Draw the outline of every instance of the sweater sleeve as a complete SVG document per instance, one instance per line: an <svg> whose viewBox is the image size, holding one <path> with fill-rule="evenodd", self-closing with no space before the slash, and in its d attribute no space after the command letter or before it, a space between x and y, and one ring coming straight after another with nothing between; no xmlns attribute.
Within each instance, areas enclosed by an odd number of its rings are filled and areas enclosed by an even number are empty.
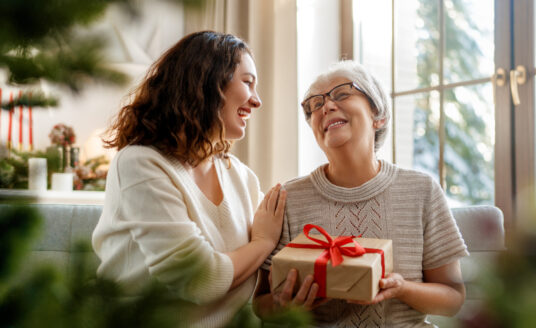
<svg viewBox="0 0 536 328"><path fill-rule="evenodd" d="M139 248L144 257L145 265L151 275L177 293L180 298L199 304L207 303L220 298L228 292L232 282L234 269L231 260L226 254L215 251L211 245L203 236L197 224L193 222L184 201L184 195L173 182L162 167L150 161L143 163L130 162L121 175L121 197L117 215L117 224L129 230L133 241ZM152 170L147 174L148 178L140 181L139 176L143 176L145 170ZM135 179L139 181L135 183L129 183Z"/></svg>
<svg viewBox="0 0 536 328"><path fill-rule="evenodd" d="M467 249L459 230L448 206L446 198L441 188L435 181L430 178L430 189L429 197L425 206L423 215L424 233L423 258L423 269L426 270L436 268L452 262L460 258L468 255Z"/></svg>

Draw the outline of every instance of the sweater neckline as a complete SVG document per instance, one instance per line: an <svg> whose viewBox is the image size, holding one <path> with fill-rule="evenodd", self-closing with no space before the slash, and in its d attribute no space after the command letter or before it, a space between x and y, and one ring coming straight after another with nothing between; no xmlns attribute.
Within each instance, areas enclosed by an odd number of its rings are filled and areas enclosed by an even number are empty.
<svg viewBox="0 0 536 328"><path fill-rule="evenodd" d="M193 178L187 170L183 163L178 160L174 158L170 159L176 168L178 173L184 177L184 182L190 193L197 196L197 199L202 202L205 206L207 208L214 212L215 215L226 201L224 189L223 173L222 171L220 158L214 156L214 163L217 174L219 184L221 189L222 189L223 195L222 201L218 204L216 204L209 199L196 184Z"/></svg>
<svg viewBox="0 0 536 328"><path fill-rule="evenodd" d="M373 197L384 191L392 182L397 172L396 166L381 159L381 167L379 172L375 177L358 187L348 188L335 185L329 181L325 173L326 164L320 166L311 173L310 178L315 188L325 197L334 201L341 202L357 202L364 201Z"/></svg>

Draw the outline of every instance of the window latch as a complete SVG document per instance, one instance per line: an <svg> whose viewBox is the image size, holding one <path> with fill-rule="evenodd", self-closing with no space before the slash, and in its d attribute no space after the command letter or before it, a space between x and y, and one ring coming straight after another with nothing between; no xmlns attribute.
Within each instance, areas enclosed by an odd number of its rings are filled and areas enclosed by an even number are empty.
<svg viewBox="0 0 536 328"><path fill-rule="evenodd" d="M518 87L519 85L523 85L526 81L526 77L527 73L525 67L521 65L518 65L515 70L511 70L510 73L510 86L512 97L513 104L516 106L520 105L520 99Z"/></svg>

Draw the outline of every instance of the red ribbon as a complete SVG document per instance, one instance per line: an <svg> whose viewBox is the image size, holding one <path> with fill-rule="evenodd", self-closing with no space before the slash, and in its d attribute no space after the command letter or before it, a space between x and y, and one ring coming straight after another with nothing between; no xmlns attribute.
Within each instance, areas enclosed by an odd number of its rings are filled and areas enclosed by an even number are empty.
<svg viewBox="0 0 536 328"><path fill-rule="evenodd" d="M289 243L285 247L315 249L325 249L316 260L314 266L314 277L319 287L318 297L326 297L326 287L327 265L328 261L331 260L332 266L335 267L341 264L344 260L342 255L353 257L359 257L366 253L377 253L381 255L382 275L383 279L385 275L384 254L382 249L363 248L358 242L354 240L355 236L340 236L333 239L322 227L312 224L308 224L303 227L304 236L318 244L309 244ZM309 236L309 232L313 229L317 230L327 239L325 241ZM344 245L353 243L352 247L343 247Z"/></svg>

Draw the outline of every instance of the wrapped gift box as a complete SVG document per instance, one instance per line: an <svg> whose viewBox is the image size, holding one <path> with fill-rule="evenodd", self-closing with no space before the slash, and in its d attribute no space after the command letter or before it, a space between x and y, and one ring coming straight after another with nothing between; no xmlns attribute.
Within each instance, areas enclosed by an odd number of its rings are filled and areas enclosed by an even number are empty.
<svg viewBox="0 0 536 328"><path fill-rule="evenodd" d="M393 271L392 241L383 239L359 238L353 238L368 252L357 257L343 256L342 263L334 267L331 258L326 265L325 297L341 299L371 301L379 291L379 281L382 277L383 270L385 275ZM301 286L303 279L309 274L315 275L315 263L325 250L289 247L288 245L272 258L272 283L276 290L281 289L290 269L294 268L298 270L298 278L295 290ZM326 240L325 236L312 234L308 237L302 233L289 244L302 244L319 245L315 241L308 239L311 237L322 240ZM382 257L381 252L383 250L384 262L382 271ZM342 247L353 246L353 243L348 243ZM318 275L314 279L318 283Z"/></svg>

